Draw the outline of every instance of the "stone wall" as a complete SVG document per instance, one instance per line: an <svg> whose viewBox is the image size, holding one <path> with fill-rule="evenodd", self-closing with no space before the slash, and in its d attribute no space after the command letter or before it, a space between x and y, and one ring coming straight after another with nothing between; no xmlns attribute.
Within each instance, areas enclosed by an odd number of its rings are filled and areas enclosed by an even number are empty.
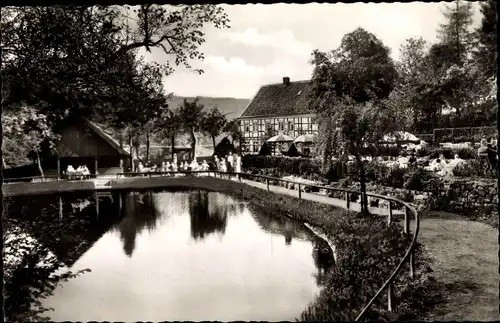
<svg viewBox="0 0 500 323"><path fill-rule="evenodd" d="M442 211L461 213L472 211L477 211L494 209L498 209L498 182L495 180L481 180L465 178L449 178L444 181L445 189L441 192L440 196L433 196L432 193L408 190L369 184L367 184L367 192L385 196L394 197L403 200L408 201L415 206L418 211L441 208ZM369 197L368 201L371 205L378 203L378 207L388 207L388 202ZM359 190L359 183L354 183L346 187L338 184L332 187L344 188L354 190ZM335 198L345 199L345 193L335 191L328 194ZM351 201L360 200L352 197ZM437 203L439 199L442 203Z"/></svg>
<svg viewBox="0 0 500 323"><path fill-rule="evenodd" d="M453 178L445 179L445 187L449 201L450 210L459 213L471 210L479 210L485 208L498 208L498 180L489 180L483 179L479 180L475 179Z"/></svg>

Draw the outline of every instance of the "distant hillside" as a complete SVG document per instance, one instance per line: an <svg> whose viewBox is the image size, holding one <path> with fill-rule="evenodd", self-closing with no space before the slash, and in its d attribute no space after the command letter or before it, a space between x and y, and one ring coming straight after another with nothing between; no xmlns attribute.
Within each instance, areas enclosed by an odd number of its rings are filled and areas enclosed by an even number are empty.
<svg viewBox="0 0 500 323"><path fill-rule="evenodd" d="M225 98L207 97L198 97L198 102L203 105L208 112L212 107L217 106L220 111L227 116L229 120L239 117L246 107L250 102L250 99ZM183 97L175 96L169 101L169 105L172 110L177 110L182 103L185 98L189 101L194 101L197 97Z"/></svg>
<svg viewBox="0 0 500 323"><path fill-rule="evenodd" d="M225 98L207 97L198 97L198 102L204 106L207 111L216 106L230 120L239 117L250 102L250 99ZM169 107L173 110L177 110L185 98L189 101L194 101L197 97L186 97L174 96L168 101ZM109 135L118 141L119 136L116 130L108 125L100 123L99 126ZM180 134L177 135L176 141L176 145L188 145L190 142L190 136L187 134ZM205 135L198 135L197 137L199 145L212 147L212 141L210 137ZM169 138L152 138L152 144L157 145L164 144L169 145L170 143ZM226 136L226 134L222 134L216 138L216 143L220 142L220 140Z"/></svg>

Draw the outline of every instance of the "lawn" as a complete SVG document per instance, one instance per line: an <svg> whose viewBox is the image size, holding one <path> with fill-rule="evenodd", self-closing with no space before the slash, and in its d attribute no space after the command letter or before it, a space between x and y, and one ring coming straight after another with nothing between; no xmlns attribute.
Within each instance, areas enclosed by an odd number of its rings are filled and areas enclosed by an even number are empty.
<svg viewBox="0 0 500 323"><path fill-rule="evenodd" d="M500 320L499 309L499 283L498 230L482 223L468 220L457 215L443 212L432 212L421 220L421 229L418 240L427 248L429 254L434 260L433 268L436 280L444 283L444 295L445 299L441 301L429 316L427 320L448 321L452 320L485 321Z"/></svg>

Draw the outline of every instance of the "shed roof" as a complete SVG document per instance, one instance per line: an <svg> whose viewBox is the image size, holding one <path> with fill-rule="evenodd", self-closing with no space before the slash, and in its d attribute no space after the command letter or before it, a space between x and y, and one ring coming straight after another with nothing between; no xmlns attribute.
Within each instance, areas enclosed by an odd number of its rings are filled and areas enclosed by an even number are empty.
<svg viewBox="0 0 500 323"><path fill-rule="evenodd" d="M309 109L309 98L312 88L309 80L291 82L286 85L282 83L270 84L262 86L240 117L277 116L304 114L314 113Z"/></svg>
<svg viewBox="0 0 500 323"><path fill-rule="evenodd" d="M128 156L131 154L122 148L121 149L119 142L104 130L101 126L94 122L87 119L85 119L86 124L98 135L107 142L111 146L116 150L117 150L120 155Z"/></svg>

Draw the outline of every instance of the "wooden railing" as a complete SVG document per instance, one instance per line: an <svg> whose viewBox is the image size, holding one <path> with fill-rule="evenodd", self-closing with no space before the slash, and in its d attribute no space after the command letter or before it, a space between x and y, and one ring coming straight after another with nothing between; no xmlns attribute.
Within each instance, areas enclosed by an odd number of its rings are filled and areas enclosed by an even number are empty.
<svg viewBox="0 0 500 323"><path fill-rule="evenodd" d="M393 283L405 264L409 263L409 275L413 280L415 272L414 254L416 242L418 236L420 225L419 215L415 208L410 204L401 200L391 197L370 193L366 193L367 196L387 201L388 205L387 222L389 226L392 223L394 214L392 204L401 205L404 210L404 216L403 231L406 235L410 233L410 216L413 212L415 223L412 240L405 254L390 276L370 300L364 307L355 320L359 321L371 306L375 300L381 297L382 293L387 292L387 310L393 311ZM323 190L328 193L333 191L344 192L345 203L345 208L349 210L351 194L361 195L359 191L341 188L311 184L302 183L290 180L261 175L242 173L231 173L214 170L207 170L205 171L183 171L151 172L132 172L116 173L117 178L124 177L140 177L167 176L174 176L178 174L189 175L202 174L200 175L219 177L225 179L233 177L237 178L241 183L242 179L258 179L258 182L265 182L268 191L271 191L270 186L270 182L276 183L287 183L292 184L298 188L298 198L302 200L302 192L307 188L315 188L319 190ZM24 178L20 178L6 179L12 182L29 179L29 176ZM104 177L103 175L93 175L92 178L100 178ZM50 176L51 179L60 180L55 176ZM32 180L41 177L31 177Z"/></svg>

